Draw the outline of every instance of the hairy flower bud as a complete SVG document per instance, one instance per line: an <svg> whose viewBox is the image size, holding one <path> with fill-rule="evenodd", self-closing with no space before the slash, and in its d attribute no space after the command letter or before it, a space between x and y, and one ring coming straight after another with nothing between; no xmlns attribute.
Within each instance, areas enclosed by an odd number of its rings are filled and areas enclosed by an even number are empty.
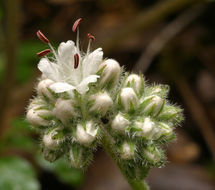
<svg viewBox="0 0 215 190"><path fill-rule="evenodd" d="M138 130L139 131L135 134L138 136L142 136L146 138L147 139L152 139L152 138L154 134L155 124L153 121L152 122L150 118L146 117L143 122L138 122L140 121L135 122L135 126Z"/></svg>
<svg viewBox="0 0 215 190"><path fill-rule="evenodd" d="M53 110L53 114L59 119L63 122L62 123L66 124L69 120L70 119L75 115L77 115L77 113L75 111L74 107L73 103L74 104L73 100L70 100L58 99L56 102L55 106Z"/></svg>
<svg viewBox="0 0 215 190"><path fill-rule="evenodd" d="M133 110L134 110L138 107L139 103L138 99L136 94L132 88L123 88L121 91L119 100L123 107L126 111Z"/></svg>
<svg viewBox="0 0 215 190"><path fill-rule="evenodd" d="M158 117L158 118L162 120L166 120L175 121L176 123L180 122L183 118L182 111L181 109L175 106L169 105L165 105Z"/></svg>
<svg viewBox="0 0 215 190"><path fill-rule="evenodd" d="M142 88L144 87L143 80L144 79L140 78L142 77L136 74L130 74L127 78L125 82L125 86L128 87L132 87L135 91L136 93L140 93L141 88Z"/></svg>
<svg viewBox="0 0 215 190"><path fill-rule="evenodd" d="M100 86L105 87L114 87L118 83L121 71L120 66L118 62L112 59L107 59L100 65L99 70L103 70L102 71L100 78L100 83L99 81Z"/></svg>
<svg viewBox="0 0 215 190"><path fill-rule="evenodd" d="M90 145L95 139L98 133L98 128L94 122L90 121L89 121L85 123L84 126L80 124L77 125L76 134L76 138L77 142L79 142L81 144L86 145Z"/></svg>
<svg viewBox="0 0 215 190"><path fill-rule="evenodd" d="M90 111L94 111L98 113L102 113L100 114L105 115L110 108L112 107L113 103L113 102L110 96L105 92L106 93L99 93L91 96L90 99L91 100L94 102L91 108L90 107Z"/></svg>
<svg viewBox="0 0 215 190"><path fill-rule="evenodd" d="M122 144L121 151L121 158L127 160L128 160L133 158L135 153L135 145L132 143L125 142Z"/></svg>
<svg viewBox="0 0 215 190"><path fill-rule="evenodd" d="M83 166L83 161L82 163L83 155L83 151L81 147L73 146L70 148L69 155L69 160L72 167L77 168L82 168Z"/></svg>
<svg viewBox="0 0 215 190"><path fill-rule="evenodd" d="M152 164L156 164L162 161L164 155L162 154L161 150L159 150L156 146L152 145L151 146L147 146L143 151L144 156L147 161Z"/></svg>
<svg viewBox="0 0 215 190"><path fill-rule="evenodd" d="M48 110L44 109L40 109L39 107L34 107L30 109L27 112L27 113L26 117L29 123L34 126L48 126L49 124L49 119L52 115L52 112Z"/></svg>
<svg viewBox="0 0 215 190"><path fill-rule="evenodd" d="M154 116L157 116L161 111L165 102L162 98L156 95L151 95L153 96L149 96L145 98L144 98L141 104L142 105L140 105L143 110L143 113Z"/></svg>
<svg viewBox="0 0 215 190"><path fill-rule="evenodd" d="M116 130L119 131L125 131L126 127L128 127L130 123L130 121L124 117L122 113L118 113L113 120L111 124L111 127Z"/></svg>
<svg viewBox="0 0 215 190"><path fill-rule="evenodd" d="M62 131L58 128L54 128L56 129L52 129L52 130L47 132L43 137L43 143L46 148L50 149L54 149L56 148L62 143L63 139L63 135Z"/></svg>
<svg viewBox="0 0 215 190"><path fill-rule="evenodd" d="M160 138L161 137L165 137L163 138L168 139L172 137L173 133L173 128L167 124L162 122L159 122L157 126L158 131L156 131L158 132L154 135L156 139Z"/></svg>
<svg viewBox="0 0 215 190"><path fill-rule="evenodd" d="M53 84L55 82L49 79L43 79L45 80L41 80L38 85L37 88L37 90L38 94L46 97L49 99L53 100L54 99L53 94L52 95L50 88L49 90L49 86Z"/></svg>

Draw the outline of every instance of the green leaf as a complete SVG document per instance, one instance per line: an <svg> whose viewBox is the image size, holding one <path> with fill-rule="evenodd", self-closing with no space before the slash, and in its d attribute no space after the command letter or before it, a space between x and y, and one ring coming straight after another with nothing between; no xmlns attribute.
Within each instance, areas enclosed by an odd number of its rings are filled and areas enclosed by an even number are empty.
<svg viewBox="0 0 215 190"><path fill-rule="evenodd" d="M38 182L34 171L30 164L25 160L17 157L4 157L0 158L0 189L5 190L38 190L40 189L40 185Z"/></svg>

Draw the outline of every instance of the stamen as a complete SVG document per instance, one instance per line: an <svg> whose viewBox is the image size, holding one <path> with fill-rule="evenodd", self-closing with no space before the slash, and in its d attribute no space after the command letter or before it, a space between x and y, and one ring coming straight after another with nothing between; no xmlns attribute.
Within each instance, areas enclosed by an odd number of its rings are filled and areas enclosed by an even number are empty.
<svg viewBox="0 0 215 190"><path fill-rule="evenodd" d="M72 30L74 32L76 32L77 29L76 43L77 49L79 52L79 26L82 20L82 18L80 18L76 20L73 25Z"/></svg>
<svg viewBox="0 0 215 190"><path fill-rule="evenodd" d="M82 20L82 18L80 18L76 20L73 25L72 30L74 32L76 32L76 30L79 26Z"/></svg>
<svg viewBox="0 0 215 190"><path fill-rule="evenodd" d="M79 62L79 55L76 53L74 56L74 69L78 68Z"/></svg>
<svg viewBox="0 0 215 190"><path fill-rule="evenodd" d="M94 40L95 40L95 36L94 36L89 33L87 35L89 39Z"/></svg>
<svg viewBox="0 0 215 190"><path fill-rule="evenodd" d="M38 38L43 42L47 44L49 43L49 41L47 37L39 30L38 29L37 33L36 33Z"/></svg>
<svg viewBox="0 0 215 190"><path fill-rule="evenodd" d="M49 54L51 51L50 49L45 49L47 50L44 50L40 52L37 53L37 56L40 58Z"/></svg>
<svg viewBox="0 0 215 190"><path fill-rule="evenodd" d="M87 50L87 54L89 54L92 41L96 40L95 39L95 37L89 33L87 35L89 39L88 47Z"/></svg>

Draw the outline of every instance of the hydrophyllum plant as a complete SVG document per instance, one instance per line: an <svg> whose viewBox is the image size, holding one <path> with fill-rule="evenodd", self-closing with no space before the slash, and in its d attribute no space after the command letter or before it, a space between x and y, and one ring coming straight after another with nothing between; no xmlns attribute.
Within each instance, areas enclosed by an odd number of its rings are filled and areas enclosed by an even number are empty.
<svg viewBox="0 0 215 190"><path fill-rule="evenodd" d="M36 54L40 57L44 57L39 61L38 67L42 74L36 87L37 96L31 100L27 110L27 120L41 134L41 141L42 153L45 159L51 162L63 156L68 160L70 165L76 168L85 169L89 165L93 158L93 154L97 146L103 146L104 148L116 162L123 174L134 189L150 189L143 180L147 175L151 167L162 167L166 159L162 146L176 138L173 129L182 121L182 110L178 107L172 104L166 99L170 88L166 85L151 85L147 84L143 76L132 73L125 72L116 60L112 59L104 59L102 49L90 50L91 42L96 39L93 35L88 34L89 42L86 54L79 49L79 26L82 19L78 19L74 24L72 30L77 33L76 45L73 41L62 42L59 46L56 52L47 37L40 31L36 33L40 40L49 45L50 48ZM54 56L46 57L51 51Z"/></svg>

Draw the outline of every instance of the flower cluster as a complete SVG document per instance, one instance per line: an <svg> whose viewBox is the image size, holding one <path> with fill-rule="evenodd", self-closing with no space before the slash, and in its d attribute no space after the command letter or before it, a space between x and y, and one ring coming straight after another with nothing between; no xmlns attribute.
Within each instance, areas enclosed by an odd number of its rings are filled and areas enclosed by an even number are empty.
<svg viewBox="0 0 215 190"><path fill-rule="evenodd" d="M166 143L174 139L173 129L182 121L182 110L178 107L170 104L167 100L167 95L170 89L165 85L148 85L142 75L132 74L123 71L118 62L112 59L103 59L103 53L101 47L91 52L90 44L96 38L88 33L89 43L87 52L83 53L79 48L79 25L82 19L78 19L73 26L73 31L77 33L77 40L76 44L72 41L62 42L59 46L57 52L54 49L47 38L43 35L41 31L37 31L37 36L45 43L49 45L50 49L45 50L36 54L40 57L44 57L39 62L38 67L42 75L36 87L37 95L31 102L27 110L27 119L31 125L38 129L42 137L42 153L46 160L53 161L64 155L73 167L84 169L89 164L93 157L93 152L98 145L102 144L104 138L108 139L115 157L114 159L121 163L126 171L127 175L131 177L142 178L145 170L155 166L162 166L165 160L165 156L161 146ZM51 51L55 57L48 58L47 56Z"/></svg>

